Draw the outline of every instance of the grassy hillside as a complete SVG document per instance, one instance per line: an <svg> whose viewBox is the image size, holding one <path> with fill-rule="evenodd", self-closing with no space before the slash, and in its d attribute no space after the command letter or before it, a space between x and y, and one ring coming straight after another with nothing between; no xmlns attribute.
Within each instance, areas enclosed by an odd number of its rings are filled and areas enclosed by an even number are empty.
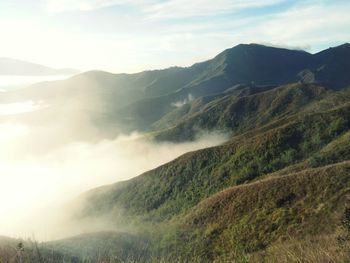
<svg viewBox="0 0 350 263"><path fill-rule="evenodd" d="M245 185L229 188L203 201L188 214L185 219L185 232L192 232L193 236L189 235L191 242L198 245L199 252L204 258L215 259L220 262L234 258L235 248L239 248L246 253L263 249L275 242L279 243L292 238L303 240L307 236L330 235L335 233L341 225L346 208L349 204L348 199L350 192L350 161L313 169L308 169L298 172L270 178ZM208 251L208 247L213 248Z"/></svg>
<svg viewBox="0 0 350 263"><path fill-rule="evenodd" d="M17 262L30 263L57 262L81 262L79 256L61 252L52 247L47 246L30 239L20 239L0 237L0 263L10 263Z"/></svg>
<svg viewBox="0 0 350 263"><path fill-rule="evenodd" d="M258 128L268 123L303 111L305 107L310 107L310 103L317 103L329 95L330 91L322 87L310 84L291 84L267 90L257 88L252 93L250 88L245 88L240 92L226 95L210 101L196 111L189 113L173 127L155 134L155 138L159 140L169 140L178 141L186 139L193 139L197 131L202 129L209 130L219 130L230 131L237 134L256 128ZM162 124L160 119L160 125L164 126L167 124ZM166 118L163 123L168 123ZM193 104L197 104L196 100Z"/></svg>
<svg viewBox="0 0 350 263"><path fill-rule="evenodd" d="M84 213L100 215L115 210L121 210L133 216L137 215L157 221L185 212L204 198L227 187L251 181L268 174L302 162L306 162L306 166L315 167L325 164L320 158L328 158L327 164L349 159L346 146L340 154L333 150L327 152L327 148L332 149L343 140L343 146L348 144L346 140L350 124L350 105L346 103L326 111L297 114L292 113L286 117L283 109L281 119L274 120L258 129L254 129L233 137L226 144L186 154L171 162L128 181L96 190L88 194L88 203ZM283 103L284 107L288 109L288 104Z"/></svg>
<svg viewBox="0 0 350 263"><path fill-rule="evenodd" d="M141 229L139 233L93 233L44 244L24 243L25 251L22 256L25 262L101 262L301 262L348 262L350 256L348 252L350 232L348 225L350 218L347 212L350 208L349 198L350 192L350 162L346 161L318 168L310 168L294 173L287 173L246 184L225 189L203 200L186 214L174 220L164 222L151 227ZM5 257L11 250L1 245L0 256ZM16 248L17 243L13 243L12 247Z"/></svg>
<svg viewBox="0 0 350 263"><path fill-rule="evenodd" d="M193 101L187 109L191 116L182 122L191 123L198 116L211 116L211 127L221 126L234 132L229 141L222 145L188 153L166 164L130 180L92 190L84 195L85 202L83 208L75 214L77 219L108 217L115 225L131 229L147 240L146 258L185 262L228 261L235 259L259 262L279 257L287 262L292 259L287 251L293 251L295 258L302 257L304 252L294 245L299 241L309 245L310 255L323 260L329 255L341 262L346 261L347 255L343 248L348 242L346 229L342 225L349 185L350 135L350 117L349 90L335 92L316 85L306 84L293 84L254 92L249 87L241 88L241 92L230 92ZM132 254L127 239L119 245ZM285 254L278 254L277 247L284 245ZM331 245L328 249L323 246L326 239ZM338 238L343 239L343 245L339 245Z"/></svg>
<svg viewBox="0 0 350 263"><path fill-rule="evenodd" d="M178 107L166 114L159 120L152 124L152 129L156 131L163 130L163 129L172 128L182 122L186 121L195 115L206 112L211 108L228 98L232 100L242 97L251 95L271 89L275 88L275 86L262 86L240 85L236 85L221 93L200 97L192 101L188 101L180 107Z"/></svg>

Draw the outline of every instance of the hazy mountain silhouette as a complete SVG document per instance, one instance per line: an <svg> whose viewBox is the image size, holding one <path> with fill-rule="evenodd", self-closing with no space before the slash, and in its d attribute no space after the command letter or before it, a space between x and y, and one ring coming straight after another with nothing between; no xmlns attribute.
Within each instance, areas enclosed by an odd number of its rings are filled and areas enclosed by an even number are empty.
<svg viewBox="0 0 350 263"><path fill-rule="evenodd" d="M2 57L4 58L0 58L0 75L12 75L31 76L35 76L58 75L70 75L79 73L79 70L65 68L63 69L56 69L37 64L24 61L10 58L6 58Z"/></svg>

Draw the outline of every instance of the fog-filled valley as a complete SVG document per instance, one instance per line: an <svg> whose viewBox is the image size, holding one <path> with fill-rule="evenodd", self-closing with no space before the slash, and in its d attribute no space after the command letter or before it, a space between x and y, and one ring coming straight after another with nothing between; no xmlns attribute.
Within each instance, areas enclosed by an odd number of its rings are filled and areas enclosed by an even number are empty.
<svg viewBox="0 0 350 263"><path fill-rule="evenodd" d="M15 237L34 237L38 240L50 240L78 234L88 229L73 230L67 231L69 222L65 221L58 222L69 216L70 211L64 207L83 192L99 186L129 179L174 159L187 152L220 144L225 141L228 135L202 132L197 137L194 141L180 143L164 142L156 142L137 131L127 134L117 134L113 136L106 137L103 131L103 127L97 127L81 112L82 108L91 108L90 104L99 103L91 99L87 100L84 96L79 96L78 101L74 101L79 107L72 109L66 100L57 101L53 102L67 107L60 108L52 105L50 100L40 99L41 105L29 102L31 97L26 98L25 103L15 99L10 103L1 104L3 111L1 115L0 136L1 147L0 154L1 179L0 202L1 223L0 234ZM34 115L40 122L28 122L28 115ZM110 229L100 226L99 231ZM25 92L28 87L23 87L20 91ZM6 97L7 93L3 92L2 97ZM44 115L46 111L50 111L49 115ZM50 119L44 118L50 115ZM91 228L89 232L95 231Z"/></svg>
<svg viewBox="0 0 350 263"><path fill-rule="evenodd" d="M66 77L9 87L0 94L0 215L0 235L8 236L0 239L0 262L10 262L11 257L29 262L272 262L290 262L291 257L312 259L313 255L323 263L330 256L332 262L347 262L349 238L350 128L350 45L346 43L312 54L304 51L253 44L241 44L225 50L213 58L187 67L175 67L130 74L116 74L103 71L89 71ZM305 250L300 250L299 242L305 244Z"/></svg>
<svg viewBox="0 0 350 263"><path fill-rule="evenodd" d="M310 263L349 263L350 258L350 1L338 0L214 0L0 0L0 263Z"/></svg>

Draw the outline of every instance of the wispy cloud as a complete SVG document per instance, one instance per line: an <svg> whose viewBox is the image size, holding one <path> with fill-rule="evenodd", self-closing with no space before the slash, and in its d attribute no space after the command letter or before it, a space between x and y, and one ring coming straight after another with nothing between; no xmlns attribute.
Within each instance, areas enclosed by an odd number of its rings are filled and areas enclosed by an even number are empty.
<svg viewBox="0 0 350 263"><path fill-rule="evenodd" d="M210 0L196 0L192 1L182 0L171 0L169 1L162 1L156 4L149 6L144 10L154 19L165 19L174 18L193 17L217 15L228 13L237 12L244 9L249 8L254 8L272 5L285 1L283 0L259 0L261 1L253 0L218 0L214 1Z"/></svg>
<svg viewBox="0 0 350 263"><path fill-rule="evenodd" d="M46 3L46 9L51 12L59 12L75 10L86 11L90 11L98 9L116 5L125 5L136 4L134 3L138 1L126 0L47 0Z"/></svg>
<svg viewBox="0 0 350 263"><path fill-rule="evenodd" d="M9 17L10 12L5 9L12 5L4 6L4 1L0 2L0 34L2 38L1 56L12 56L54 67L72 67L84 70L101 69L116 72L134 72L146 69L161 68L177 65L186 66L202 60L208 59L225 49L241 43L260 43L291 48L305 49L312 52L350 41L350 20L348 19L349 1L335 0L302 0L196 0L190 1L178 0L43 0L42 9L38 8L25 13L18 13L20 6L11 10L18 18Z"/></svg>
<svg viewBox="0 0 350 263"><path fill-rule="evenodd" d="M295 46L310 49L309 47L319 47L323 45L326 47L335 42L339 43L349 41L350 35L348 28L350 28L350 21L348 18L348 11L350 4L344 1L342 5L327 3L319 3L312 1L297 5L286 11L274 14L266 18L263 22L250 27L242 31L240 39L247 39L247 35L251 36L252 41L259 42L268 42L291 47Z"/></svg>
<svg viewBox="0 0 350 263"><path fill-rule="evenodd" d="M207 0L195 0L191 1L183 0L170 0L166 1L158 0L46 0L46 7L48 11L61 12L71 10L89 11L112 6L119 5L123 5L137 7L154 18L176 18L181 17L204 16L223 13L227 12L238 11L242 9L249 8L267 6L282 2L287 0L219 0L215 1Z"/></svg>

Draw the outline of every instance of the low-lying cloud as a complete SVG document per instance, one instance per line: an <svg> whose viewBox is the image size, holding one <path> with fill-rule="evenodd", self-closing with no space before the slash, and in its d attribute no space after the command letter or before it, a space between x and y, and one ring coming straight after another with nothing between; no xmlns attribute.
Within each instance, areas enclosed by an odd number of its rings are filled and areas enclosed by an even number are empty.
<svg viewBox="0 0 350 263"><path fill-rule="evenodd" d="M91 141L66 141L52 148L49 138L54 141L59 141L59 136L66 137L65 129L53 131L51 127L46 130L42 127L27 126L19 123L7 123L0 125L0 141L1 145L0 154L0 178L1 182L0 189L0 235L6 235L22 237L34 236L40 240L47 240L61 237L64 232L59 229L53 229L53 222L59 214L65 212L57 210L61 205L76 197L83 192L92 188L131 178L167 162L186 152L219 144L225 140L224 136L212 134L203 135L195 141L177 144L171 143L156 143L146 139L140 134L121 135L113 139L103 139ZM80 127L85 130L88 127Z"/></svg>
<svg viewBox="0 0 350 263"><path fill-rule="evenodd" d="M172 103L171 105L174 107L179 108L185 105L186 104L187 104L194 100L194 96L193 98L192 94L188 94L188 95L185 99L178 101Z"/></svg>

